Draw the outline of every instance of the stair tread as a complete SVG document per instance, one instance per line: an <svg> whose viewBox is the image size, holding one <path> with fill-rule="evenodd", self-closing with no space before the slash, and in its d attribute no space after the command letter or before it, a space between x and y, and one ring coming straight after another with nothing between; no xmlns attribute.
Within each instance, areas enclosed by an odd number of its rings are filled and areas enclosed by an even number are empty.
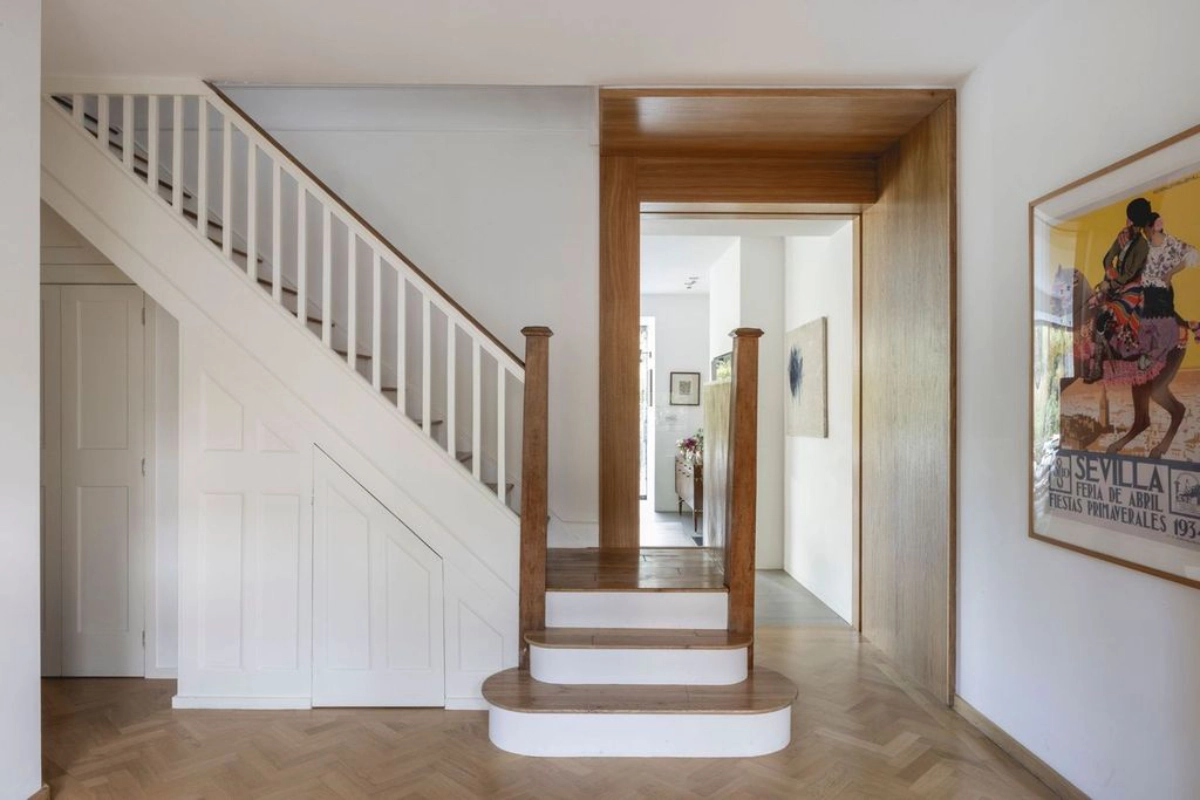
<svg viewBox="0 0 1200 800"><path fill-rule="evenodd" d="M752 645L753 635L746 633L736 633L721 629L631 629L609 628L549 628L544 630L526 632L525 641L530 644L545 648L586 649L740 649Z"/></svg>
<svg viewBox="0 0 1200 800"><path fill-rule="evenodd" d="M273 290L273 282L267 278L258 278L258 283L263 286ZM281 291L283 294L294 295L298 294L297 290L291 288L286 286L282 286ZM313 320L318 322L321 320Z"/></svg>
<svg viewBox="0 0 1200 800"><path fill-rule="evenodd" d="M547 591L580 592L726 592L722 552L709 548L646 547L642 548L548 548L546 582Z"/></svg>
<svg viewBox="0 0 1200 800"><path fill-rule="evenodd" d="M672 714L764 714L787 708L797 697L797 687L788 678L770 669L755 667L745 681L730 685L579 685L543 683L534 679L528 671L512 668L492 675L483 684L483 696L491 705L511 711L527 713Z"/></svg>
<svg viewBox="0 0 1200 800"><path fill-rule="evenodd" d="M356 353L356 358L360 360L372 360L373 356L367 353ZM333 351L344 358L348 357L348 350L335 348Z"/></svg>

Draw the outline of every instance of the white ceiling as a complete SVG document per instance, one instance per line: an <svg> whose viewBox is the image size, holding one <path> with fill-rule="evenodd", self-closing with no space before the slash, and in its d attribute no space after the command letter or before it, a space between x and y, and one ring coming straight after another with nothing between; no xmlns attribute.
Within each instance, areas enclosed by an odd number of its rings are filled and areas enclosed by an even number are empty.
<svg viewBox="0 0 1200 800"><path fill-rule="evenodd" d="M709 294L709 276L712 266L739 242L737 236L679 235L644 235L641 239L641 294ZM686 284L695 280L692 288L688 289Z"/></svg>
<svg viewBox="0 0 1200 800"><path fill-rule="evenodd" d="M626 85L631 84L850 85L955 85L1045 0L591 0L206 0L199 2L147 0L44 0L44 73L51 75L129 75L203 77L217 80L282 83Z"/></svg>

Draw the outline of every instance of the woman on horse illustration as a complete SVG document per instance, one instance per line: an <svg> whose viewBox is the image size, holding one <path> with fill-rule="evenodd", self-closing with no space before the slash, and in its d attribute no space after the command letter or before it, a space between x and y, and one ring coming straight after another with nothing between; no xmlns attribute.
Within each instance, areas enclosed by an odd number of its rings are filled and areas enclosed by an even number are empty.
<svg viewBox="0 0 1200 800"><path fill-rule="evenodd" d="M1103 259L1104 277L1097 286L1093 297L1094 309L1092 332L1093 352L1084 375L1085 382L1090 383L1100 380L1122 383L1136 382L1136 365L1126 363L1141 356L1140 325L1144 299L1142 272L1151 247L1144 231L1154 217L1149 200L1138 198L1128 203L1126 225L1119 233Z"/></svg>

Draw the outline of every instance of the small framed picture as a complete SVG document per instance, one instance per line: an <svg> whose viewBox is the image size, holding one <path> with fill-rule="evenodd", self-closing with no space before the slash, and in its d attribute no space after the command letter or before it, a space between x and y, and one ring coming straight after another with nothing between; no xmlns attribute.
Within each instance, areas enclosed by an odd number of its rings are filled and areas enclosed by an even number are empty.
<svg viewBox="0 0 1200 800"><path fill-rule="evenodd" d="M670 372L670 394L669 401L670 405L700 406L700 372Z"/></svg>

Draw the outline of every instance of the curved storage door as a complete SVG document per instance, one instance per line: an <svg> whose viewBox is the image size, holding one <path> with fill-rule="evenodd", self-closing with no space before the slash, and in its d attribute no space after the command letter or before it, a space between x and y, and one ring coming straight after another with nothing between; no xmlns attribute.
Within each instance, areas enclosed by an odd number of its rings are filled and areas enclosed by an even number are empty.
<svg viewBox="0 0 1200 800"><path fill-rule="evenodd" d="M441 558L340 467L318 450L315 457L314 623L313 706L445 706L443 643L443 594Z"/></svg>

